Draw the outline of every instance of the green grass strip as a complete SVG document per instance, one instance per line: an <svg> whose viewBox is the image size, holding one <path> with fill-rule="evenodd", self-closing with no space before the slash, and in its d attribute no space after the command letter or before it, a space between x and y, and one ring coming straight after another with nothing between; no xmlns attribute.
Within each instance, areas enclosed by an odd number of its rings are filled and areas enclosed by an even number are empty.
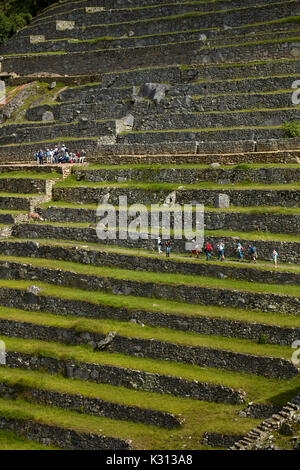
<svg viewBox="0 0 300 470"><path fill-rule="evenodd" d="M69 346L58 343L45 342L34 340L28 340L12 338L1 336L1 339L5 341L7 351L50 357L57 359L71 359L78 362L96 363L100 364L126 368L164 375L179 377L189 381L196 380L200 382L207 382L215 384L220 384L239 389L245 390L249 399L264 402L283 404L289 399L300 392L300 374L290 380L281 380L271 379L241 372L235 372L211 368L205 368L194 365L161 360L135 357L102 351L96 353L91 351L88 347L82 346Z"/></svg>
<svg viewBox="0 0 300 470"><path fill-rule="evenodd" d="M88 331L89 332L105 335L112 331L116 331L118 335L130 338L136 338L149 340L153 339L184 346L201 347L226 350L238 353L253 354L253 355L279 357L291 360L291 348L288 346L255 343L250 340L208 335L201 335L191 332L184 332L177 330L172 330L165 328L152 327L104 319L98 320L80 319L70 316L66 318L57 315L33 312L29 312L13 309L11 310L0 307L0 318L20 322L70 329L74 330L79 333Z"/></svg>
<svg viewBox="0 0 300 470"><path fill-rule="evenodd" d="M279 294L300 297L300 293L299 286L292 286L288 285L280 286L268 284L252 283L245 281L240 281L228 279L218 279L201 276L194 276L190 275L144 272L143 273L126 269L120 269L105 267L98 267L77 263L61 261L36 258L32 258L18 257L18 258L0 255L0 260L13 263L33 265L33 266L70 271L80 274L84 274L99 277L109 277L120 280L130 280L138 282L148 282L160 284L182 285L189 286L223 289L231 289L248 292Z"/></svg>

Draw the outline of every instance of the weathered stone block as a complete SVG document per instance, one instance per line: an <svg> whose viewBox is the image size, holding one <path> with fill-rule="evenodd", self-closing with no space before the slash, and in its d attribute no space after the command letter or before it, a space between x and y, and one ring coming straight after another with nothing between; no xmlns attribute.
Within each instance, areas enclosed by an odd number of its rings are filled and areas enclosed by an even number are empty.
<svg viewBox="0 0 300 470"><path fill-rule="evenodd" d="M230 197L226 194L217 194L215 197L214 203L214 207L217 208L229 208L230 206Z"/></svg>

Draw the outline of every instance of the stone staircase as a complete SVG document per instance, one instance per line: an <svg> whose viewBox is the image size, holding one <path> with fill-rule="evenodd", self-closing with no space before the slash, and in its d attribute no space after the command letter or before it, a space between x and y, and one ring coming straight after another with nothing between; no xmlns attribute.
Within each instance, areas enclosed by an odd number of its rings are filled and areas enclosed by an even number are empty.
<svg viewBox="0 0 300 470"><path fill-rule="evenodd" d="M293 343L299 340L300 149L298 136L288 138L282 125L299 119L299 106L292 103L293 83L299 79L299 1L250 1L184 2L152 0L87 1L54 3L2 47L2 73L12 74L7 80L11 87L39 79L45 88L56 79L56 91L25 104L24 120L8 119L0 128L0 339L5 342L6 364L0 367L0 443L12 431L26 440L49 448L109 450L124 449L196 450L226 448L254 433L261 421L277 413L300 390L299 365L292 361ZM157 236L162 232L162 220L150 234L148 210L155 203L162 214L170 209L170 200L179 205L200 203L204 205L204 238L214 246L214 256L207 262L203 251L197 259L185 250L186 239L177 239L175 214L170 219L171 258L157 254ZM110 204L119 219L126 210L119 202L119 196L127 196L128 205L143 204L137 210L142 219L141 238L134 237L136 213L128 216L129 233L118 219L115 236L108 229L106 238L99 240L97 210L100 203ZM66 143L71 151L87 150L87 165L37 165L30 162L37 149ZM226 259L223 263L216 259L218 241L224 240ZM250 243L257 248L258 262L250 264L247 256ZM237 242L245 246L245 262L237 261ZM275 269L271 261L274 248L279 252L279 267ZM29 210L38 213L43 220L27 221ZM217 203L221 196L229 196L224 207Z"/></svg>

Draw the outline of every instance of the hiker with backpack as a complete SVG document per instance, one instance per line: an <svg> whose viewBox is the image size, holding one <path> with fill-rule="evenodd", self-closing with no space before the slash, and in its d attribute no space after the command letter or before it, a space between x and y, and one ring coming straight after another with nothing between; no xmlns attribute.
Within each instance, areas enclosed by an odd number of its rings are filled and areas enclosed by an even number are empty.
<svg viewBox="0 0 300 470"><path fill-rule="evenodd" d="M225 246L223 241L219 241L221 242L217 245L218 250L218 254L217 259L223 261L225 260Z"/></svg>
<svg viewBox="0 0 300 470"><path fill-rule="evenodd" d="M251 262L252 260L255 264L257 260L257 254L256 249L252 244L248 246L249 262L250 264Z"/></svg>
<svg viewBox="0 0 300 470"><path fill-rule="evenodd" d="M213 248L210 242L207 242L205 246L205 249L204 250L206 254L206 261L209 261L213 252Z"/></svg>

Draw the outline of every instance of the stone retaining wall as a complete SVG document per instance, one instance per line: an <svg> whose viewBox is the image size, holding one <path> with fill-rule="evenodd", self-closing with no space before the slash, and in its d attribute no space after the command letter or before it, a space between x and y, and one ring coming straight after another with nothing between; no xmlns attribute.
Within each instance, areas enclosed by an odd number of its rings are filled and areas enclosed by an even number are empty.
<svg viewBox="0 0 300 470"><path fill-rule="evenodd" d="M272 206L295 207L299 207L300 203L300 191L296 189L292 190L278 189L274 190L270 189L228 189L224 186L220 185L220 189L177 189L174 184L174 189L154 188L145 189L136 187L114 187L109 185L96 187L86 186L61 187L57 186L53 188L53 200L85 204L98 204L108 194L110 195L108 203L115 206L119 204L119 196L127 196L127 205L140 204L157 204L164 203L171 193L175 193L175 202L181 205L194 203L203 204L207 206L214 206L215 197L221 193L229 195L231 205L246 207Z"/></svg>
<svg viewBox="0 0 300 470"><path fill-rule="evenodd" d="M131 389L164 394L169 394L180 397L220 403L230 403L235 404L244 402L245 392L221 385L195 381L189 381L176 377L152 373L131 369L107 365L87 363L76 363L70 359L56 359L40 355L38 356L14 352L7 352L6 358L7 366L13 368L19 368L27 370L43 370L49 373L63 375L64 377L99 383L104 383L115 386L123 386Z"/></svg>
<svg viewBox="0 0 300 470"><path fill-rule="evenodd" d="M177 65L158 68L144 68L119 72L104 73L102 77L102 85L104 88L140 85L144 83L165 83L175 85L182 83L193 83L202 80L207 82L211 81L213 87L216 81L223 81L232 79L232 65L220 65L216 64L212 65L194 65L181 67ZM259 78L277 76L279 66L281 75L293 75L299 73L298 60L283 59L281 62L264 60L259 64L255 65L242 62L234 67L235 79L248 77ZM186 64L186 60L182 63Z"/></svg>
<svg viewBox="0 0 300 470"><path fill-rule="evenodd" d="M151 18L151 8L149 20L145 22L145 11L136 11L137 14L142 13L143 17L141 21L128 22L128 10L122 17L122 12L118 15L114 12L114 19L112 24L112 17L108 11L109 24L105 24L102 20L103 13L93 14L88 15L84 13L76 18L75 28L84 25L89 26L89 35L77 33L76 29L71 31L73 37L81 38L110 37L120 37L127 34L131 31L137 36L180 31L187 31L201 28L208 29L226 26L235 27L237 25L247 25L254 24L260 21L265 22L274 19L284 18L290 16L297 15L297 1L293 2L288 2L275 5L271 8L267 5L263 5L256 8L250 6L240 10L216 13L201 15L197 14L188 16L160 18L155 15L156 17ZM45 24L38 22L18 32L18 37L23 36L45 34ZM56 25L56 21L47 21L47 38L52 37L61 38L66 37L66 33L70 35L70 31L59 30ZM73 21L72 13L62 15L62 19ZM178 11L178 5L172 9L174 12ZM99 17L98 26L93 26L97 24L97 16ZM124 17L123 24L118 22L118 17L120 22ZM194 4L191 9L196 9Z"/></svg>
<svg viewBox="0 0 300 470"><path fill-rule="evenodd" d="M258 282L271 284L288 285L296 285L300 284L300 273L267 269L257 269L248 264L240 266L231 266L224 263L220 264L212 263L195 262L191 263L188 259L184 258L180 259L168 259L155 256L139 256L135 254L105 251L104 249L93 249L93 247L86 248L78 246L70 247L55 245L45 245L34 242L18 242L0 241L0 246L1 254L7 256L41 258L52 259L72 262L95 266L108 266L123 269L132 269L133 265L135 270L153 272L175 273L187 275L218 277L218 278L227 277L252 282Z"/></svg>
<svg viewBox="0 0 300 470"><path fill-rule="evenodd" d="M0 416L0 429L10 431L22 436L29 440L37 441L43 445L59 447L64 449L73 450L130 450L130 441L89 433L79 432L72 429L64 428L56 426L44 424L33 420L17 419L4 418Z"/></svg>
<svg viewBox="0 0 300 470"><path fill-rule="evenodd" d="M125 70L129 68L138 68L145 67L150 63L154 66L163 66L179 64L191 64L195 62L206 64L213 64L219 62L235 63L241 61L246 62L262 59L285 59L294 57L294 49L298 50L298 43L288 42L240 45L234 47L202 48L202 41L189 43L180 43L152 46L147 46L147 55L144 47L134 48L134 55L131 49L109 49L90 52L60 53L33 55L5 56L2 65L2 70L9 73L13 72L22 75L38 73L56 73L58 69L61 74L77 74L83 70L87 73L100 73ZM155 22L155 29L159 28L159 23ZM197 28L199 28L199 19L197 19ZM35 27L36 34L39 27Z"/></svg>
<svg viewBox="0 0 300 470"><path fill-rule="evenodd" d="M22 263L17 263L1 260L0 263L0 278L13 280L37 280L52 284L73 287L95 291L99 290L110 292L116 295L130 295L142 297L146 297L205 305L217 305L227 307L227 306L249 310L260 310L266 312L275 312L299 315L300 298L287 295L252 292L232 290L224 288L211 288L180 284L166 284L150 282L144 282L113 278L79 274L74 272L55 269L44 268Z"/></svg>
<svg viewBox="0 0 300 470"><path fill-rule="evenodd" d="M225 255L228 257L236 257L236 251L237 243L240 242L246 249L250 244L254 244L257 250L258 259L270 261L272 252L275 248L280 255L279 262L295 263L299 263L300 259L299 248L299 242L294 242L278 241L254 240L237 237L206 236L205 241L209 240L215 247L222 237L225 244ZM16 238L66 240L77 241L81 243L99 243L95 228L89 227L85 228L43 224L21 224L13 226L12 236ZM119 239L117 234L117 239L105 239L101 240L101 245L108 245L139 249L145 249L153 252L157 250L157 240L151 240L148 234L142 234L143 238L135 240L129 237L125 240ZM178 253L186 251L185 246L185 240L172 240L171 250Z"/></svg>
<svg viewBox="0 0 300 470"><path fill-rule="evenodd" d="M298 394L295 398L290 401L283 407L281 411L273 415L269 418L264 421L258 426L254 428L245 436L241 440L237 440L228 450L251 450L259 448L260 443L275 431L277 431L281 426L281 425L299 415L300 409L300 395Z"/></svg>
<svg viewBox="0 0 300 470"><path fill-rule="evenodd" d="M169 129L165 131L159 131L130 132L117 135L117 144L142 144L147 145L159 143L162 144L173 142L199 141L204 145L211 142L220 141L259 140L271 140L269 139L279 140L284 138L285 134L282 128L281 123L277 122L277 127L266 127L240 128L228 130L221 129L221 130L208 128L202 131L196 129L191 131L183 129L179 131L173 129ZM296 112L290 111L294 114Z"/></svg>
<svg viewBox="0 0 300 470"><path fill-rule="evenodd" d="M290 379L299 373L298 368L285 359L280 358L233 352L228 350L210 348L199 346L188 346L151 339L152 340L115 335L107 345L103 345L106 339L105 335L85 331L80 333L71 329L41 325L31 323L17 322L1 319L0 324L0 331L2 336L6 336L64 343L76 345L81 344L90 344L96 349L106 349L111 352L132 356L193 364L202 367L208 367L248 373L272 378L285 379Z"/></svg>
<svg viewBox="0 0 300 470"><path fill-rule="evenodd" d="M9 192L26 194L39 193L46 193L49 185L47 180L27 178L0 178L0 192Z"/></svg>
<svg viewBox="0 0 300 470"><path fill-rule="evenodd" d="M118 321L123 321L130 322L163 328L168 328L185 331L192 331L199 334L224 336L243 339L247 339L259 342L263 339L270 344L278 344L290 346L293 341L299 339L299 328L286 328L259 323L254 323L227 319L219 317L208 317L202 316L196 317L177 314L164 314L160 312L125 308L121 308L75 300L63 299L46 295L35 296L23 290L4 288L0 288L0 304L9 308L17 308L29 311L38 311L49 312L57 315L68 316L72 311L72 316L84 317L96 319L109 318Z"/></svg>
<svg viewBox="0 0 300 470"><path fill-rule="evenodd" d="M296 234L300 233L300 215L296 214L280 214L275 211L270 213L258 213L228 212L222 211L218 212L206 210L204 214L205 230L232 230L249 232L250 231L256 231L292 234ZM44 220L57 223L67 223L67 222L96 224L98 218L96 216L96 209L71 208L50 206L46 209L38 209L37 212L41 215ZM174 217L172 212L170 215L170 228L173 229L174 225ZM128 216L128 221L134 220L134 216ZM193 214L193 225L195 221L195 214ZM119 217L120 212L116 211L117 216ZM150 213L147 218L150 219Z"/></svg>
<svg viewBox="0 0 300 470"><path fill-rule="evenodd" d="M200 169L196 168L155 168L141 169L137 168L127 169L97 169L73 168L73 173L76 177L81 178L88 182L115 182L138 181L146 181L158 183L168 183L195 184L204 181L214 182L222 185L230 183L234 184L241 183L246 181L256 183L274 184L279 183L286 184L296 182L300 182L300 168L286 168L281 167L249 168L245 163L245 167L229 168Z"/></svg>
<svg viewBox="0 0 300 470"><path fill-rule="evenodd" d="M289 346L299 338L299 328L287 328L271 325L203 316L193 317L135 310L91 304L87 302L80 302L72 315L85 316L95 318L111 318L118 321L128 321L163 328L168 328L186 331L192 331L196 333L208 335L215 335L252 340L260 342L262 338L269 344L279 344ZM103 339L95 335L84 332L80 334L71 330L39 326L23 323L0 319L0 330L3 335L51 341L63 342L73 344L96 344ZM61 300L62 302L56 301L55 297L44 296L41 300L26 296L25 292L9 289L1 289L0 305L23 307L19 299L25 299L28 303L24 308L29 310L38 306L38 310L45 310L45 305L50 305L49 311L55 314L66 315L65 311L66 307L72 307L76 301ZM9 293L16 297L9 300L5 297ZM91 312L87 314L86 309L91 306Z"/></svg>
<svg viewBox="0 0 300 470"><path fill-rule="evenodd" d="M78 394L63 393L50 390L31 387L17 383L14 385L4 382L0 382L0 396L5 398L14 399L25 397L26 400L43 405L61 408L86 414L101 417L106 417L112 419L139 422L149 425L157 426L169 429L180 426L181 420L172 414L160 411L144 408L140 408L136 406L129 406L105 401L101 399L85 396Z"/></svg>

